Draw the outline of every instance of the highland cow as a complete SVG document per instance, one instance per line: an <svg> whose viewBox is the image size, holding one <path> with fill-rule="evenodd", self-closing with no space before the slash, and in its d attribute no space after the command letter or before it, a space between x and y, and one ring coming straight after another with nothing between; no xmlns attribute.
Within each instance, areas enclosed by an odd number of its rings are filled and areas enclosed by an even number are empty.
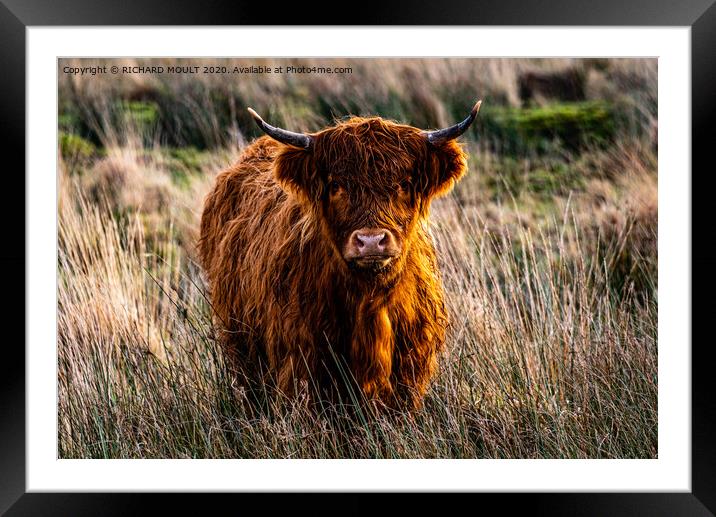
<svg viewBox="0 0 716 517"><path fill-rule="evenodd" d="M436 356L443 346L448 322L435 250L429 231L428 217L431 200L449 191L467 170L466 153L455 140L473 123L479 109L479 101L465 120L449 128L426 131L379 118L355 117L313 134L294 133L268 124L249 108L257 124L266 134L245 148L237 163L220 174L206 199L201 222L200 257L208 277L210 297L221 342L232 369L269 375L281 392L292 395L305 384L318 397L344 397L352 393L396 407L413 408L420 404L436 365Z"/></svg>

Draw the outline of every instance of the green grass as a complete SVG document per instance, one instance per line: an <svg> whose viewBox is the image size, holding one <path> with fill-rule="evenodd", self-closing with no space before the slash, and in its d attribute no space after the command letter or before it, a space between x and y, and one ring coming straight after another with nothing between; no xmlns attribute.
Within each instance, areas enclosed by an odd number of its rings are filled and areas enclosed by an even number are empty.
<svg viewBox="0 0 716 517"><path fill-rule="evenodd" d="M541 153L550 153L563 147L571 151L578 151L585 146L605 146L613 142L615 136L620 129L619 122L627 116L619 112L623 107L619 104L598 100L582 102L565 102L536 107L510 107L496 106L486 107L482 123L482 131L499 146L501 152L507 154L523 154L532 150Z"/></svg>
<svg viewBox="0 0 716 517"><path fill-rule="evenodd" d="M136 127L141 131L147 132L152 130L158 123L160 115L159 108L156 103L136 101L120 101L115 110L122 115L122 123Z"/></svg>
<svg viewBox="0 0 716 517"><path fill-rule="evenodd" d="M76 134L63 131L59 131L59 145L61 154L65 159L81 161L87 160L96 155L99 151L97 147L89 141Z"/></svg>

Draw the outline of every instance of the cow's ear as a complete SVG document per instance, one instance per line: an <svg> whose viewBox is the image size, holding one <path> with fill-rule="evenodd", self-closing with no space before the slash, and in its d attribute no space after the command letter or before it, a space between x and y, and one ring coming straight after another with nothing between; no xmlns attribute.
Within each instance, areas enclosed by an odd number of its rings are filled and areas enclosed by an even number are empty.
<svg viewBox="0 0 716 517"><path fill-rule="evenodd" d="M315 166L314 154L311 150L301 149L290 146L285 147L277 156L274 169L275 178L284 190L305 201L317 201L321 196L323 185L319 172Z"/></svg>
<svg viewBox="0 0 716 517"><path fill-rule="evenodd" d="M467 171L467 156L460 144L453 140L437 144L428 143L427 158L425 162L425 168L422 172L419 181L423 193L428 199L445 194L451 190L454 185Z"/></svg>

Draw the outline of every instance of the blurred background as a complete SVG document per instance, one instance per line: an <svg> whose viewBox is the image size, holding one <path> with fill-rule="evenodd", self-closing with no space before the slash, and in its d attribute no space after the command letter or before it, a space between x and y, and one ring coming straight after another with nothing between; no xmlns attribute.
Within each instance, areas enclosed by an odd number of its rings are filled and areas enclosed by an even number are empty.
<svg viewBox="0 0 716 517"><path fill-rule="evenodd" d="M656 412L657 246L657 59L320 59L65 59L58 62L60 450L66 457L287 457L655 457L657 448ZM465 118L476 99L484 99L477 121L461 139L469 152L469 172L451 194L433 204L433 228L453 322L449 347L423 413L410 425L393 421L363 422L361 438L349 443L316 436L327 424L293 407L273 407L273 421L255 421L226 396L211 329L211 313L195 248L202 202L217 173L235 162L244 146L260 134L245 108L252 107L268 122L294 131L315 132L349 115L379 116L426 129L449 126ZM250 67L330 68L332 73L232 73ZM71 74L64 70L89 66L130 67L135 73Z"/></svg>
<svg viewBox="0 0 716 517"><path fill-rule="evenodd" d="M655 129L657 102L656 59L445 59L232 59L72 60L59 60L60 129L77 131L97 146L110 136L105 121L117 123L128 116L167 146L211 149L258 135L245 108L250 105L275 123L299 131L316 131L335 119L348 115L378 115L425 128L444 126L465 117L477 98L485 99L484 108L471 136L482 133L492 148L516 154L533 146L544 151L556 137L572 147L591 139L607 140L622 129L638 133ZM121 67L163 67L164 73L108 73L92 76L62 73L63 68L111 64ZM230 73L234 68L253 67L329 68L342 70L334 73ZM186 73L189 67L197 67L198 73ZM183 73L169 72L173 66Z"/></svg>

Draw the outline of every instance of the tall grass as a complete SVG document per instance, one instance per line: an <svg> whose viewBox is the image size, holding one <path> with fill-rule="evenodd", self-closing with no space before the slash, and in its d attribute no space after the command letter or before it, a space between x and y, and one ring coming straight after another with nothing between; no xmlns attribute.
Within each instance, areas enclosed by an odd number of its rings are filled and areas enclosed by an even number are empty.
<svg viewBox="0 0 716 517"><path fill-rule="evenodd" d="M266 387L260 412L249 400L255 396L231 384L214 337L203 274L195 262L196 230L202 202L216 172L236 158L240 149L220 135L206 150L187 152L170 147L164 130L127 117L116 117L118 90L143 89L145 97L194 88L210 98L218 82L201 87L183 78L147 77L110 83L75 80L72 92L61 84L61 99L73 113L91 114L69 134L82 138L81 125L97 127L85 145L61 144L59 179L58 327L59 457L188 458L358 458L651 458L657 455L657 375L656 166L654 149L647 133L624 130L611 146L510 155L470 139L470 174L451 195L433 204L432 225L451 317L448 343L422 409L414 413L371 414L334 405L312 410L300 399L288 400ZM406 73L430 78L440 124L454 119L447 97L464 97L454 84L438 89L447 81L478 76L487 69L506 106L518 102L510 97L518 71L529 66L556 69L572 61L446 60L379 63L384 73L373 89L357 80L314 78L310 84L321 84L320 94L301 92L301 82L240 83L246 103L270 102L262 88L288 92L274 110L301 123L325 121L318 102L366 103L361 110L382 113L375 99L392 88L400 105L410 106L415 91L400 92ZM610 74L637 77L645 63L614 62ZM224 112L198 109L188 117L222 118ZM233 125L241 133L249 128L237 114ZM218 123L219 135L233 124ZM601 91L615 87L610 78Z"/></svg>

